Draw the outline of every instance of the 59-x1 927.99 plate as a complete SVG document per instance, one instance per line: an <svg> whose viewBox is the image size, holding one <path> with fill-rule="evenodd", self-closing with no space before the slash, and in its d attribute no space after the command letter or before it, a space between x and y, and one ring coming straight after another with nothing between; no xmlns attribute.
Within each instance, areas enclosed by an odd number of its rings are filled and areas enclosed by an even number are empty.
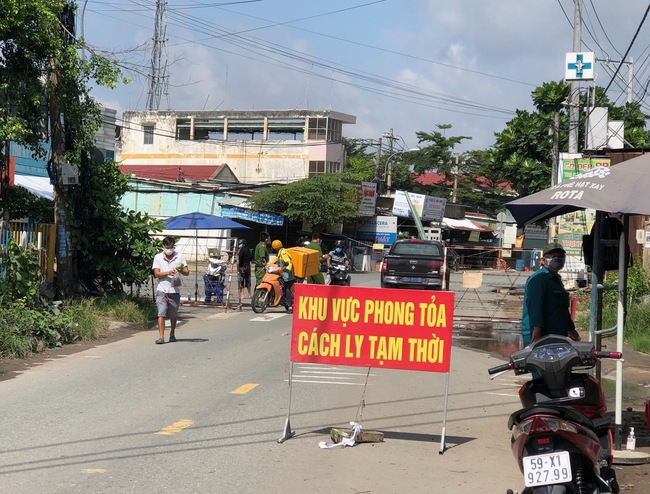
<svg viewBox="0 0 650 494"><path fill-rule="evenodd" d="M523 460L525 487L530 487L564 483L572 481L572 475L569 451L559 451L553 453L524 457Z"/></svg>

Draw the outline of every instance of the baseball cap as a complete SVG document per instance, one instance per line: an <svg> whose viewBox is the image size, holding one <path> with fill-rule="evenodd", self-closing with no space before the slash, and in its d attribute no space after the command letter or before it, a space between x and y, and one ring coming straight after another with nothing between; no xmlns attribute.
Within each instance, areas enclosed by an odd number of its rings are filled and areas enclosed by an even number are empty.
<svg viewBox="0 0 650 494"><path fill-rule="evenodd" d="M543 256L545 256L549 253L556 250L560 250L564 253L565 253L565 249L563 248L562 244L555 242L554 242L547 244L543 249Z"/></svg>

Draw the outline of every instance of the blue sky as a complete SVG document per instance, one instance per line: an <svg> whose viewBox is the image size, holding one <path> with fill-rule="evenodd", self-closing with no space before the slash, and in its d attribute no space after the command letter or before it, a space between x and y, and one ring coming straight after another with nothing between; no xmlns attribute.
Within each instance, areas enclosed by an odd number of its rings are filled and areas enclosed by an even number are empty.
<svg viewBox="0 0 650 494"><path fill-rule="evenodd" d="M530 92L544 82L564 79L565 52L573 51L573 0L266 0L226 5L230 0L167 0L166 55L169 65L169 97L162 96L160 110L328 108L357 116L357 124L344 127L346 137L376 139L391 129L406 149L417 145L416 131L434 131L437 124L453 124L447 135L471 136L456 151L486 148L494 143L494 132L502 131L517 109L532 109ZM146 109L147 79L154 24L155 0L87 0L82 31L89 46L112 53L123 62L133 83L114 90L98 89L93 93L102 103L119 111ZM647 9L646 1L584 0L583 50L596 52L596 57L618 61L627 50ZM649 78L650 19L643 26L628 56L635 59L634 99L643 99ZM596 68L597 85L607 86L617 65L600 63ZM611 100L625 102L624 82L615 82L608 93ZM620 72L627 80L627 65ZM78 0L80 13L85 0Z"/></svg>

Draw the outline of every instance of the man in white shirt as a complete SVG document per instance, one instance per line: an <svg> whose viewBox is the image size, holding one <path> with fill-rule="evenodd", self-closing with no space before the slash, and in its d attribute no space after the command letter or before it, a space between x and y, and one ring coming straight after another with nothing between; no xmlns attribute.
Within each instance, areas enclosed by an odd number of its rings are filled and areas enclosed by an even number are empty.
<svg viewBox="0 0 650 494"><path fill-rule="evenodd" d="M153 262L153 270L154 276L158 281L156 296L156 302L158 314L158 323L159 337L155 343L160 344L165 343L164 338L165 318L170 318L170 329L169 342L176 342L175 332L177 320L178 311L180 304L180 275L189 276L189 269L186 259L174 249L175 243L174 237L168 236L163 239L163 251L155 256Z"/></svg>

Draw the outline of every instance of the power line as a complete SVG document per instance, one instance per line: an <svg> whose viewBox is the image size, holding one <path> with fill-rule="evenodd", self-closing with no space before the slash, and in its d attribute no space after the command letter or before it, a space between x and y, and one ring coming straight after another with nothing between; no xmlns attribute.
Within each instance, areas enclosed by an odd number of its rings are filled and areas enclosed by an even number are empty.
<svg viewBox="0 0 650 494"><path fill-rule="evenodd" d="M475 116L495 118L491 115L485 115L485 111L509 116L514 115L514 111L495 107L462 99L452 96L424 92L420 88L371 74L361 73L355 70L342 67L328 61L309 57L284 47L255 38L251 39L239 36L230 31L221 29L198 18L169 8L169 14L179 26L187 28L197 32L197 26L206 28L198 32L204 32L212 38L235 37L230 42L235 46L264 57L260 59L252 58L260 62L278 65L287 69L300 72L344 84L387 97L449 111L469 114ZM332 78L331 76L313 72L313 66L336 72L344 76L361 79L376 85L392 88L392 91L378 88L371 88L365 85ZM276 58L271 59L262 51L270 51L279 55L310 65L310 69L303 69L295 65L280 61ZM251 58L239 53L221 49L219 50L246 58ZM438 100L438 104L429 104L423 103L428 99ZM211 45L199 43L211 49L220 49ZM469 109L470 111L455 110L456 107ZM186 40L196 44L196 41Z"/></svg>
<svg viewBox="0 0 650 494"><path fill-rule="evenodd" d="M622 56L621 61L618 65L615 72L606 88L605 87L604 94L611 86L622 65L624 64L627 57L647 17L650 10L650 4L649 4L639 25L624 55Z"/></svg>

